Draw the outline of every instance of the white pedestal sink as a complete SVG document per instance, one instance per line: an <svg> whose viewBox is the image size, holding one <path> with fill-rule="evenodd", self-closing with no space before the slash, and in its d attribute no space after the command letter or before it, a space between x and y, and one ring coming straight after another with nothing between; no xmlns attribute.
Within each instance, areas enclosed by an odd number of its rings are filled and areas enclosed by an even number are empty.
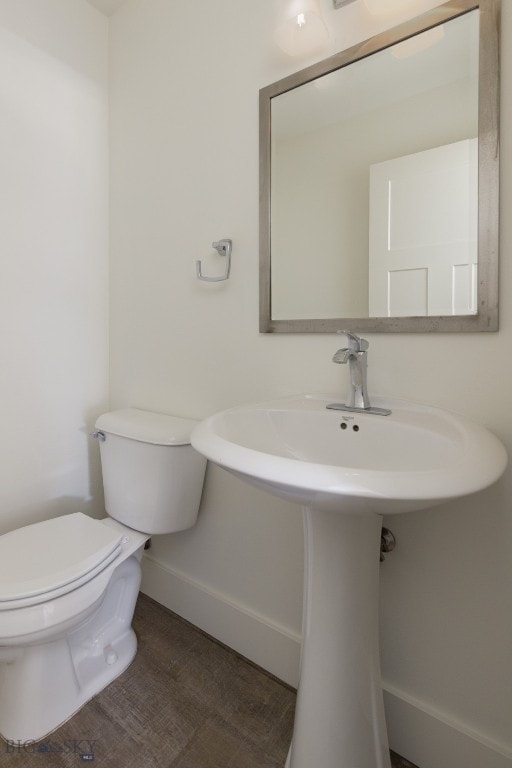
<svg viewBox="0 0 512 768"><path fill-rule="evenodd" d="M378 637L379 550L382 515L419 510L484 489L500 477L508 460L502 444L486 429L458 415L430 407L389 400L377 404L393 409L390 416L341 412L325 409L336 397L300 396L230 409L204 420L192 433L192 445L209 460L273 494L295 501L303 507L306 556L304 594L303 636L300 677L293 740L287 764L291 768L389 768L390 763L381 688Z"/></svg>

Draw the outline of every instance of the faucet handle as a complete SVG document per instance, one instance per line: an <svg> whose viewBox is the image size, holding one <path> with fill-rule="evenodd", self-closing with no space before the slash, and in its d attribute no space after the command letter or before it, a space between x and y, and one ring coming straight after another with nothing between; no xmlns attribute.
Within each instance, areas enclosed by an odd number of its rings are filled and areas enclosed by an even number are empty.
<svg viewBox="0 0 512 768"><path fill-rule="evenodd" d="M368 350L369 346L369 342L367 340L360 337L354 333L348 330L337 331L338 334L345 334L348 338L348 344L350 349L356 352L362 352Z"/></svg>
<svg viewBox="0 0 512 768"><path fill-rule="evenodd" d="M342 348L337 351L332 358L332 362L340 364L345 364L349 361L351 353L353 355L353 350L346 348Z"/></svg>

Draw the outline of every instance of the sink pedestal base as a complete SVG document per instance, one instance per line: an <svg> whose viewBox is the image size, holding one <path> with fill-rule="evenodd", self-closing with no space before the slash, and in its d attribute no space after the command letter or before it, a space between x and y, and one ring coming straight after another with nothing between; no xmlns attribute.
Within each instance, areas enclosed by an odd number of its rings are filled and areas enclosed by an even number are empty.
<svg viewBox="0 0 512 768"><path fill-rule="evenodd" d="M379 555L382 520L380 516L355 514L304 507L305 561L303 633L300 676L293 739L287 765L291 768L391 768L381 686L378 632Z"/></svg>

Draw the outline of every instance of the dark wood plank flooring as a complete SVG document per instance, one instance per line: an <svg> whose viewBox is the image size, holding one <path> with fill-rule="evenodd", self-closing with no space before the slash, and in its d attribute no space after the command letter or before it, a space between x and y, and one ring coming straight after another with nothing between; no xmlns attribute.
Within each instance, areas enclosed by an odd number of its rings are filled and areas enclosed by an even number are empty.
<svg viewBox="0 0 512 768"><path fill-rule="evenodd" d="M129 669L43 742L25 747L0 743L0 765L4 768L61 768L89 764L111 768L277 768L283 768L292 732L295 698L294 691L210 638L144 595L139 596L133 625L139 640L137 656ZM414 768L410 763L392 754L393 768Z"/></svg>

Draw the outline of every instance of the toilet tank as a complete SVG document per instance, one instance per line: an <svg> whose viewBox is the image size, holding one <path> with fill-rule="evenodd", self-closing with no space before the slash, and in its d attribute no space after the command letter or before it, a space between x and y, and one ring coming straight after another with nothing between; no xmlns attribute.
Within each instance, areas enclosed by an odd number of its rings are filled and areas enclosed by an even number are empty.
<svg viewBox="0 0 512 768"><path fill-rule="evenodd" d="M129 408L104 414L98 418L95 425L99 435L106 510L109 516L135 530L152 535L170 533L186 529L194 525L198 514L207 460L190 446L190 434L197 421L135 409Z"/></svg>

